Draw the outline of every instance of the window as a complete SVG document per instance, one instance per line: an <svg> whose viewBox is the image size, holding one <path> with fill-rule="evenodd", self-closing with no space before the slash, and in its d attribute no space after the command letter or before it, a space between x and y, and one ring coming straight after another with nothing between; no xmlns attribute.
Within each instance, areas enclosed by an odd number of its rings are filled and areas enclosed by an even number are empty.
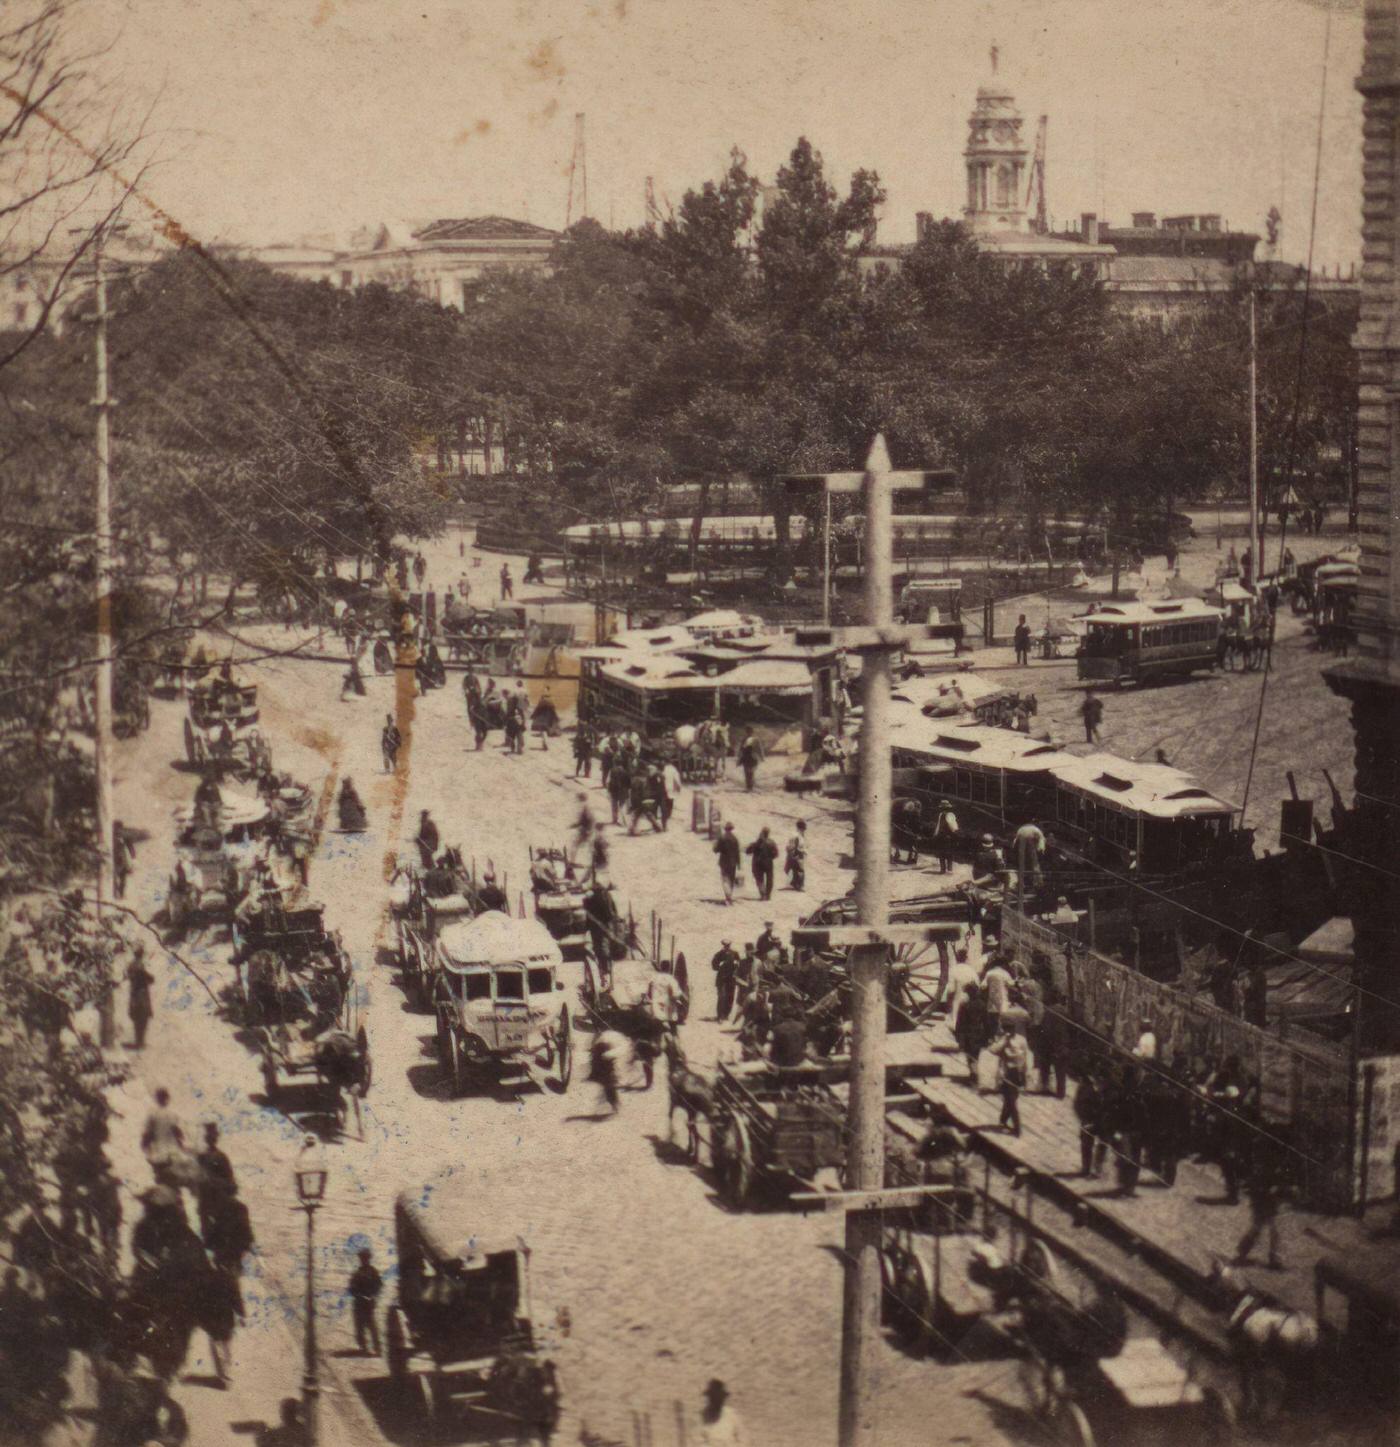
<svg viewBox="0 0 1400 1447"><path fill-rule="evenodd" d="M496 999L506 1001L523 1001L525 997L525 978L523 972L517 970L499 971L496 976Z"/></svg>
<svg viewBox="0 0 1400 1447"><path fill-rule="evenodd" d="M528 988L531 995L550 993L553 988L553 975L549 969L536 967L528 969Z"/></svg>
<svg viewBox="0 0 1400 1447"><path fill-rule="evenodd" d="M490 1000L490 977L488 973L482 972L476 972L463 977L463 994L466 1001Z"/></svg>

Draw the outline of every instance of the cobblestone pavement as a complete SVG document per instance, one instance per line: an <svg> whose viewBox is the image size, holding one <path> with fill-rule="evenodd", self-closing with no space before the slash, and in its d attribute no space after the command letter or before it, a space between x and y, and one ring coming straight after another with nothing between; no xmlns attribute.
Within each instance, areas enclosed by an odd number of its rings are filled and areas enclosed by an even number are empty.
<svg viewBox="0 0 1400 1447"><path fill-rule="evenodd" d="M391 680L371 680L368 698L341 704L336 667L283 660L259 664L264 721L276 764L329 797L341 777L353 775L371 816L367 834L350 837L327 830L312 866L310 894L324 900L357 965L374 1057L375 1083L365 1111L364 1140L331 1141L328 1203L318 1216L318 1313L327 1360L327 1441L403 1439L404 1427L385 1407L382 1364L353 1356L343 1287L359 1244L371 1243L381 1264L391 1264L393 1196L449 1173L479 1186L479 1215L462 1229L520 1231L531 1242L536 1317L567 1309L569 1332L558 1348L569 1413L560 1440L574 1440L582 1425L619 1441L678 1442L694 1436L700 1389L711 1375L725 1378L758 1443L807 1447L834 1439L840 1304L839 1219L774 1210L731 1214L716 1203L710 1183L668 1146L663 1093L627 1092L619 1119L598 1120L596 1089L578 1074L571 1089L449 1098L432 1053L430 1017L409 1012L383 956L386 861L408 842L420 808L431 808L445 838L508 873L512 898L525 886L529 844L560 841L577 808L568 748L472 751L456 686L412 702L406 792L379 771L377 731L392 703ZM167 1084L190 1125L218 1119L249 1203L260 1248L247 1284L251 1320L235 1341L235 1388L227 1397L204 1386L201 1338L182 1391L202 1444L247 1439L299 1383L304 1218L292 1208L291 1165L304 1124L263 1106L256 1058L178 961L160 962L152 1040L117 1103L122 1116L113 1147L137 1189L147 1178L135 1144L153 1087ZM758 902L751 887L726 910L708 841L688 832L688 796L666 838L610 831L618 893L643 916L655 909L692 963L696 1007L684 1043L702 1065L734 1045L716 1023L709 960L722 933L750 940L770 917L784 930L819 900L848 889L849 818L774 790L749 795L722 785L718 799L746 839L765 821L781 835L798 815L812 821L809 891ZM1020 1414L1015 1368L1003 1362L941 1366L887 1351L882 1364L883 1441L997 1443L1015 1436ZM193 794L193 777L180 769L182 706L157 703L151 732L120 750L118 815L148 833L128 895L133 907L153 913L172 863L171 814ZM226 943L192 939L180 952L218 994L232 981Z"/></svg>

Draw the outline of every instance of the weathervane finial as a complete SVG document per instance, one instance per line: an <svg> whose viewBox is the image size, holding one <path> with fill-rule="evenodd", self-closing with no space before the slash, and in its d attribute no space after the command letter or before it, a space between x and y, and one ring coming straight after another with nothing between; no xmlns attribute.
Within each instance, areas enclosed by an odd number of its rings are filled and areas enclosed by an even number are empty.
<svg viewBox="0 0 1400 1447"><path fill-rule="evenodd" d="M997 74L999 57L999 47L996 43L992 43L990 50L991 69L994 77Z"/></svg>

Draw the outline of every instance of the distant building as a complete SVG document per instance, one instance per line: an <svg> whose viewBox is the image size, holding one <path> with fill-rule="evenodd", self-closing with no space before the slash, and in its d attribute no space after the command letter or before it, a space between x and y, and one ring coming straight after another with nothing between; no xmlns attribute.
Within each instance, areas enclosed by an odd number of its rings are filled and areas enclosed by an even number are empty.
<svg viewBox="0 0 1400 1447"><path fill-rule="evenodd" d="M463 309L474 301L483 282L494 273L509 271L548 271L560 233L531 223L497 216L443 219L416 226L385 222L354 239L348 248L334 253L332 284L347 288L373 282L409 289L442 305Z"/></svg>
<svg viewBox="0 0 1400 1447"><path fill-rule="evenodd" d="M92 271L90 252L74 260L73 252L65 247L46 247L33 254L6 255L0 251L0 332L25 332L41 326L59 333L72 309L90 295ZM109 235L104 252L106 273L111 280L131 271L141 271L173 252L173 246L152 233L129 229Z"/></svg>

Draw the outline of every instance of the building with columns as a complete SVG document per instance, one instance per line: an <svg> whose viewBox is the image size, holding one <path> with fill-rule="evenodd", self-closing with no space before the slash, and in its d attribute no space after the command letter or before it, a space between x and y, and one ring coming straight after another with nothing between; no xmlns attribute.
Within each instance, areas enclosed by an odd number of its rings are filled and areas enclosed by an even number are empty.
<svg viewBox="0 0 1400 1447"><path fill-rule="evenodd" d="M1400 67L1400 0L1365 0L1363 67L1357 85L1363 97L1363 254L1359 321L1354 340L1359 362L1359 525L1362 551L1360 588L1355 615L1355 653L1324 673L1330 688L1351 702L1355 744L1355 803L1346 849L1358 862L1352 881L1359 1042L1365 1054L1400 1053L1400 399Z"/></svg>

